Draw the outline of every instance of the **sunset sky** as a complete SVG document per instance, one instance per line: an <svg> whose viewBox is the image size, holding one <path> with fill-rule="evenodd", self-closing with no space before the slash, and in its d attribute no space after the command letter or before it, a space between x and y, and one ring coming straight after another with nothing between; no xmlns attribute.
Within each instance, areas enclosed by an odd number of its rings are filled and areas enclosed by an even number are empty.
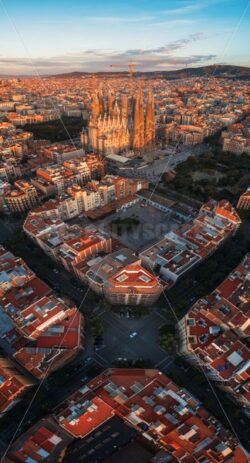
<svg viewBox="0 0 250 463"><path fill-rule="evenodd" d="M121 64L131 60L140 65L140 70L160 70L181 68L185 66L198 66L217 63L236 64L249 66L250 4L249 0L128 0L123 2L115 0L59 0L28 1L12 0L0 0L0 74L44 74L75 71L108 71L110 63L121 63L120 71L127 68Z"/></svg>

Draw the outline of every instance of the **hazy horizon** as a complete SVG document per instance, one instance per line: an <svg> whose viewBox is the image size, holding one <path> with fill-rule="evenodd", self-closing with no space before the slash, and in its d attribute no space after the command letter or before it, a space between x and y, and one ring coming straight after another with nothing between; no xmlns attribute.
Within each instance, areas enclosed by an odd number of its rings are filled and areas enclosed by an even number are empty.
<svg viewBox="0 0 250 463"><path fill-rule="evenodd" d="M128 73L128 70L115 70L109 69L111 70L104 70L92 71L84 70L86 71L76 70L68 71L56 73L50 72L52 73L40 73L38 74L34 72L34 74L0 74L0 78L16 77L25 78L30 78L58 76L62 75L73 74L91 74L89 75L96 74L121 74L121 76L127 77ZM250 69L250 66L244 66L236 64L213 64L215 65L192 66L185 67L180 67L173 69L162 69L161 71L157 70L147 71L134 71L134 75L142 73L149 73L156 72L154 73L169 72L175 72L188 70L193 69L199 69L207 66L210 67L214 66L215 67L224 66L240 67Z"/></svg>

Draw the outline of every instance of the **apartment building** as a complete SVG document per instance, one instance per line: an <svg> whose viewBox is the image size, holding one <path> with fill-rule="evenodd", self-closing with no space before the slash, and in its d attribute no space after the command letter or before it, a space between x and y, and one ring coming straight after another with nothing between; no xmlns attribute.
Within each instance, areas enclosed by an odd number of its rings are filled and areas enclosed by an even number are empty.
<svg viewBox="0 0 250 463"><path fill-rule="evenodd" d="M237 209L248 210L250 209L250 188L248 188L239 198L237 205Z"/></svg>
<svg viewBox="0 0 250 463"><path fill-rule="evenodd" d="M92 264L89 270L86 274L87 281L92 289L99 294L103 294L106 299L112 304L137 305L150 305L156 301L162 292L163 288L157 277L141 265L141 260L129 249L124 248L98 260Z"/></svg>
<svg viewBox="0 0 250 463"><path fill-rule="evenodd" d="M230 393L234 399L244 405L249 407L250 397L250 366L249 362L250 352L248 345L245 341L250 332L249 293L250 256L246 255L241 264L209 295L197 301L179 323L180 353L197 367L206 372L210 378L218 383L220 387Z"/></svg>
<svg viewBox="0 0 250 463"><path fill-rule="evenodd" d="M247 463L248 457L238 440L211 415L204 408L200 402L185 389L180 388L166 376L157 370L117 369L108 369L92 380L70 397L63 409L63 405L55 418L59 426L73 438L78 440L92 438L102 425L108 426L114 416L118 417L131 427L137 430L140 435L166 452L164 461L190 461L197 463L204 461L217 461L231 463Z"/></svg>
<svg viewBox="0 0 250 463"><path fill-rule="evenodd" d="M140 257L143 263L149 270L156 269L169 288L182 276L192 268L200 263L211 255L222 243L236 232L241 222L240 218L235 210L229 202L224 200L217 202L212 200L202 206L197 217L193 218L187 223L181 226L174 231L167 233L164 238L150 247L140 253Z"/></svg>
<svg viewBox="0 0 250 463"><path fill-rule="evenodd" d="M74 358L83 347L84 339L83 335L84 323L81 313L71 304L62 297L58 297L49 286L37 277L29 268L21 258L17 258L1 246L0 251L0 292L1 302L0 306L1 316L1 336L5 343L9 344L9 349L16 361L37 379L42 379L47 373L55 370Z"/></svg>
<svg viewBox="0 0 250 463"><path fill-rule="evenodd" d="M20 401L22 396L35 384L19 370L16 364L9 359L4 357L0 354L0 417L1 417Z"/></svg>
<svg viewBox="0 0 250 463"><path fill-rule="evenodd" d="M5 202L8 208L11 213L22 213L29 210L38 205L39 201L38 193L36 189L30 182L21 180L16 180L14 184L14 188L11 189L5 196Z"/></svg>

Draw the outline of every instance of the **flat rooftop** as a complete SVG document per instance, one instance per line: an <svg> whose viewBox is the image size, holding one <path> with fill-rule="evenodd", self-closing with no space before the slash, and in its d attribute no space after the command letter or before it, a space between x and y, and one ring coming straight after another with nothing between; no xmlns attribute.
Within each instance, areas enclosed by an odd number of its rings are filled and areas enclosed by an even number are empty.
<svg viewBox="0 0 250 463"><path fill-rule="evenodd" d="M152 457L153 457L153 453L152 453L138 442L133 441L124 447L119 449L116 453L104 460L103 459L104 463L128 463L128 461L130 461L134 463L148 463L150 462Z"/></svg>
<svg viewBox="0 0 250 463"><path fill-rule="evenodd" d="M117 461L109 458L116 450L125 446L129 443L136 437L137 433L133 428L125 424L123 420L116 416L114 416L96 429L84 439L81 439L71 445L67 451L64 459L64 463L75 463L78 461L85 463L97 463L104 460L108 462ZM142 460L134 460L134 457L130 462L137 463L142 462Z"/></svg>

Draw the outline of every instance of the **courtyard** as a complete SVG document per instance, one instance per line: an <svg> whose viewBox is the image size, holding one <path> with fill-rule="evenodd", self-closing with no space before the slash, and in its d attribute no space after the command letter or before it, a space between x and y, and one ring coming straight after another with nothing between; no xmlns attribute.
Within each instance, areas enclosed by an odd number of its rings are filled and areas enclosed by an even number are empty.
<svg viewBox="0 0 250 463"><path fill-rule="evenodd" d="M98 226L105 231L110 233L120 241L127 247L137 250L141 249L153 243L166 233L179 227L180 223L173 216L173 214L162 211L150 205L145 205L144 201L141 201L129 207L103 219L98 224Z"/></svg>

